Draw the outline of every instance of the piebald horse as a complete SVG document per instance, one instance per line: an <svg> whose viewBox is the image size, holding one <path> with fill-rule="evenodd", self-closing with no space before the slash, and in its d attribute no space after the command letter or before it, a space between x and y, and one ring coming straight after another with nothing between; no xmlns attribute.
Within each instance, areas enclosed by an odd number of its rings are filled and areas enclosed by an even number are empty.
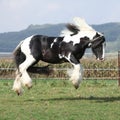
<svg viewBox="0 0 120 120"><path fill-rule="evenodd" d="M82 79L82 71L81 67L80 60L84 54L87 48L91 48L93 53L96 57L97 60L104 60L104 55L105 51L104 48L105 38L103 34L95 30L84 21L86 20L77 17L73 19L74 23L75 24L68 24L66 25L67 29L62 31L60 36L58 37L52 37L41 35L34 35L27 38L20 42L13 52L14 58L16 65L16 77L13 85L13 89L18 95L22 94L23 88L22 90L22 86L26 86L29 88L33 87L32 86L32 80L29 75L28 72L33 72L33 73L37 72L42 71L42 68L33 66L39 61L44 61L48 63L57 64L63 63L64 62L68 62L73 65L74 68L70 77L70 79L76 89L78 88Z"/></svg>

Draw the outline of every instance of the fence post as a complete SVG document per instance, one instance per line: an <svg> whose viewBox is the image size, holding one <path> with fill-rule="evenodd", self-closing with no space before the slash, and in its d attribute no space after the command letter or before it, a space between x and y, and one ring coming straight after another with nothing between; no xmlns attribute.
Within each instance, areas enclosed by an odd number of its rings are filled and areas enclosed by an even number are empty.
<svg viewBox="0 0 120 120"><path fill-rule="evenodd" d="M118 86L120 86L120 51L118 51Z"/></svg>

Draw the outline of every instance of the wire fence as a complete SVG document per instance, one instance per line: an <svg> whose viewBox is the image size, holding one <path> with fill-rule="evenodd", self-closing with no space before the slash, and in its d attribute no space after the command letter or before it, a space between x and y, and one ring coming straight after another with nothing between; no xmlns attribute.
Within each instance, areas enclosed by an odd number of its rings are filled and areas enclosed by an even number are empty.
<svg viewBox="0 0 120 120"><path fill-rule="evenodd" d="M85 54L81 61L81 63L83 67L84 72L83 79L90 80L104 80L102 79L109 80L118 80L119 78L118 58L118 53L107 53L106 56L106 60L102 62L96 61L94 57L91 53L86 53L88 54ZM15 66L12 55L11 53L0 53L0 78L1 80L5 79L14 79L15 77ZM65 64L51 65L51 68L54 68L54 72L51 74L47 76L38 74L30 74L32 78L37 79L60 79L58 80L64 79L68 79L69 77L69 75L67 74L70 69L72 69L72 66L68 63L63 63ZM47 64L48 63L42 63L40 62L36 65L41 66L43 66Z"/></svg>

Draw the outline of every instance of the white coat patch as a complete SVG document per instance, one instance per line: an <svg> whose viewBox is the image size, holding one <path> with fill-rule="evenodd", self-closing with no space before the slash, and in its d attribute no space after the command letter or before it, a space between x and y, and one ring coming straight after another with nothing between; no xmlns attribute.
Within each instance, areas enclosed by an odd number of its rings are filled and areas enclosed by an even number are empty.
<svg viewBox="0 0 120 120"><path fill-rule="evenodd" d="M56 41L57 43L57 38L56 37L50 47L51 49Z"/></svg>
<svg viewBox="0 0 120 120"><path fill-rule="evenodd" d="M91 41L96 34L96 32L94 31L81 31L76 35L72 36L70 35L66 35L63 40L63 41L67 42L67 43L71 41L73 42L73 45L78 44L80 43L80 39L86 37L88 37Z"/></svg>
<svg viewBox="0 0 120 120"><path fill-rule="evenodd" d="M26 38L23 42L21 46L21 51L27 55L30 55L31 53L30 48L29 44L30 46L30 42L33 37L34 36L29 36L31 37Z"/></svg>

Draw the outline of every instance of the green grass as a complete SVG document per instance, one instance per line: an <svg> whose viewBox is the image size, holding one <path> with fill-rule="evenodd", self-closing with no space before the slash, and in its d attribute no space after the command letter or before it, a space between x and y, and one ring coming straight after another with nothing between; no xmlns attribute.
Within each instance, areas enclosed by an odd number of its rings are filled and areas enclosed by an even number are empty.
<svg viewBox="0 0 120 120"><path fill-rule="evenodd" d="M79 89L77 90L73 87L70 81L62 80L36 80L36 82L33 82L34 86L31 90L26 90L28 89L24 88L24 93L22 96L18 96L11 90L13 81L11 80L0 80L0 120L119 120L120 118L120 87L118 87L117 82L118 81L108 81L104 80L94 81L83 81Z"/></svg>

